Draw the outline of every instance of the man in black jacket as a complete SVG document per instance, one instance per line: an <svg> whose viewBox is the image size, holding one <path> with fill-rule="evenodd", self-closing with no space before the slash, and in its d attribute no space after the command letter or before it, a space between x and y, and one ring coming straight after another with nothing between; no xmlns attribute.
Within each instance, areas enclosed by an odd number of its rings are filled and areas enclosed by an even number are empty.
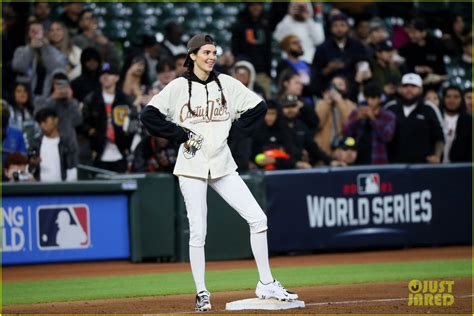
<svg viewBox="0 0 474 316"><path fill-rule="evenodd" d="M344 165L341 161L334 160L320 149L320 148L313 139L313 134L302 120L298 118L299 112L303 105L296 99L286 99L282 101L282 111L284 119L284 130L286 130L290 136L291 141L296 150L293 157L296 162L295 164L295 168L302 169L307 169L321 162L327 165L335 166Z"/></svg>
<svg viewBox="0 0 474 316"><path fill-rule="evenodd" d="M119 69L114 66L116 65L105 63L102 68L102 72L100 79L102 89L87 96L84 102L84 130L89 137L95 166L100 168L118 172L126 172L128 168L126 159L130 151L132 136L127 134L123 128L125 119L128 114L133 101L121 91L115 88L119 79Z"/></svg>
<svg viewBox="0 0 474 316"><path fill-rule="evenodd" d="M388 148L389 161L393 163L440 163L444 144L444 140L440 112L431 105L424 102L422 98L422 80L420 76L410 72L402 77L401 101L391 101L385 107L396 114L396 128L394 137Z"/></svg>
<svg viewBox="0 0 474 316"><path fill-rule="evenodd" d="M29 165L29 170L34 176L36 180L43 182L77 181L77 158L78 152L72 144L70 139L60 134L58 123L59 120L57 111L55 109L46 107L38 111L35 116L36 120L40 126L43 135L35 140L30 146L28 153Z"/></svg>
<svg viewBox="0 0 474 316"><path fill-rule="evenodd" d="M247 3L243 12L241 13L237 23L232 28L232 34L231 51L238 60L246 60L252 63L255 67L258 82L265 90L266 95L269 95L270 76L271 66L271 49L272 37L268 22L265 16L263 3Z"/></svg>
<svg viewBox="0 0 474 316"><path fill-rule="evenodd" d="M351 99L355 100L358 89L355 89L355 77L357 72L362 65L366 65L363 61L368 61L369 57L366 49L362 43L349 35L350 27L347 18L344 14L338 14L330 18L330 31L331 35L325 42L318 46L312 64L312 88L316 94L321 95L326 89L329 82L337 75L341 75L347 78L351 87L350 91L354 91L354 95L351 95Z"/></svg>

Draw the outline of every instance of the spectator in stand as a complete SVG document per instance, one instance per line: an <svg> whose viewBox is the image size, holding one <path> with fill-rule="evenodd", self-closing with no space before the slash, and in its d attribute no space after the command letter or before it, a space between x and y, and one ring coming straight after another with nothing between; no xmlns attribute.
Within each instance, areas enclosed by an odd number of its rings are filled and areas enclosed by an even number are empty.
<svg viewBox="0 0 474 316"><path fill-rule="evenodd" d="M369 31L367 41L364 43L368 51L369 57L375 58L376 46L380 43L388 41L389 35L386 26L383 20L377 17L375 17L369 21Z"/></svg>
<svg viewBox="0 0 474 316"><path fill-rule="evenodd" d="M90 93L97 90L100 90L101 86L99 80L101 69L101 65L102 61L99 52L94 48L90 47L83 50L81 56L80 63L81 61L81 75L77 79L73 80L71 84L73 91L74 98L76 98L80 103Z"/></svg>
<svg viewBox="0 0 474 316"><path fill-rule="evenodd" d="M316 94L320 95L327 89L327 85L335 75L343 75L349 82L349 91L354 93L349 97L356 101L358 89L356 87L355 79L357 68L365 64L369 59L365 46L359 41L349 36L350 29L347 18L344 14L339 14L331 17L329 22L331 36L322 44L317 49L312 64L312 86Z"/></svg>
<svg viewBox="0 0 474 316"><path fill-rule="evenodd" d="M298 35L300 38L304 54L301 58L308 63L312 63L315 55L316 46L324 42L325 38L323 25L319 22L316 22L313 18L313 8L311 3L305 2L291 2L288 7L288 13L276 27L273 37L277 42L281 42L286 35Z"/></svg>
<svg viewBox="0 0 474 316"><path fill-rule="evenodd" d="M299 74L291 69L287 69L282 72L280 78L279 78L277 95L280 100L291 101L297 100L299 109L298 113L298 117L303 121L313 134L318 128L319 124L318 118L314 110L314 106L309 103L305 103L305 100L303 96L303 85L300 78Z"/></svg>
<svg viewBox="0 0 474 316"><path fill-rule="evenodd" d="M471 86L469 87L464 89L463 93L463 97L467 113L468 113L472 115L472 88Z"/></svg>
<svg viewBox="0 0 474 316"><path fill-rule="evenodd" d="M156 73L155 81L153 82L152 89L150 93L152 95L159 93L167 84L177 77L176 71L175 60L167 58L160 61L157 65L155 73Z"/></svg>
<svg viewBox="0 0 474 316"><path fill-rule="evenodd" d="M325 154L313 140L313 133L308 128L305 123L299 119L299 114L301 106L301 102L295 98L289 98L281 100L283 119L283 127L286 133L288 133L291 137L291 142L295 148L293 157L296 162L295 167L299 169L308 169L313 167L314 165L322 163L333 166L342 165L339 161L332 159L329 155Z"/></svg>
<svg viewBox="0 0 474 316"><path fill-rule="evenodd" d="M357 145L356 140L352 137L343 137L336 146L333 150L333 157L337 160L344 162L347 165L355 165L357 158Z"/></svg>
<svg viewBox="0 0 474 316"><path fill-rule="evenodd" d="M119 52L113 43L108 38L104 36L98 28L98 23L93 11L90 9L85 9L80 14L79 19L80 33L73 38L73 43L82 49L89 47L97 49L101 55L102 61L115 64L120 66L121 58Z"/></svg>
<svg viewBox="0 0 474 316"><path fill-rule="evenodd" d="M177 55L174 58L175 62L175 66L176 74L179 75L180 75L186 71L187 69L188 68L184 66L185 59L186 61L187 54L182 53Z"/></svg>
<svg viewBox="0 0 474 316"><path fill-rule="evenodd" d="M237 21L232 28L232 33L231 50L237 60L244 60L248 61L255 67L256 75L256 80L262 87L265 91L265 95L270 95L271 79L270 75L272 56L271 51L272 35L270 30L269 23L265 15L263 3L246 3L244 10L241 12Z"/></svg>
<svg viewBox="0 0 474 316"><path fill-rule="evenodd" d="M48 2L44 2L36 1L33 3L32 12L33 10L31 17L30 15L29 21L33 21L34 20L39 22L43 24L43 29L48 30L51 24L50 15L50 7Z"/></svg>
<svg viewBox="0 0 474 316"><path fill-rule="evenodd" d="M355 16L355 20L353 28L353 37L358 40L362 43L366 45L369 44L370 22L370 15L366 14L360 14Z"/></svg>
<svg viewBox="0 0 474 316"><path fill-rule="evenodd" d="M300 79L304 86L303 91L304 102L310 105L314 105L314 101L312 96L311 81L311 67L308 63L301 59L301 56L304 54L300 38L295 35L289 35L284 37L280 43L280 47L287 57L281 60L277 67L277 80L280 80L280 76L283 71L287 69L291 69L299 74Z"/></svg>
<svg viewBox="0 0 474 316"><path fill-rule="evenodd" d="M127 59L122 70L121 76L117 86L124 94L134 100L125 118L123 129L128 135L132 135L131 153L133 152L145 134L139 119L139 114L144 106L146 106L153 96L152 92L149 88L148 76L145 58L141 55L131 54ZM131 162L131 156L130 158L129 162Z"/></svg>
<svg viewBox="0 0 474 316"><path fill-rule="evenodd" d="M315 141L324 152L328 155L332 155L332 150L338 143L342 135L343 128L351 112L358 106L348 98L349 92L349 87L346 79L341 76L336 76L331 80L330 88L325 91L322 99L320 99L315 108L315 111L318 117L319 123L319 128L314 138Z"/></svg>
<svg viewBox="0 0 474 316"><path fill-rule="evenodd" d="M52 76L55 71L65 69L67 64L67 60L61 52L48 42L44 34L43 24L33 21L28 24L27 31L27 45L18 47L15 51L12 63L13 70L18 72L16 80L19 82L27 83L30 87L31 94L45 96L49 95L51 88L51 82Z"/></svg>
<svg viewBox="0 0 474 316"><path fill-rule="evenodd" d="M133 103L133 99L124 94L117 86L119 78L119 70L116 65L105 63L102 67L102 73L100 77L101 86L101 90L88 95L84 101L84 122L83 126L89 137L93 154L94 166L100 168L122 173L127 172L127 161L126 159L130 152L130 148L132 137L123 131L125 119Z"/></svg>
<svg viewBox="0 0 474 316"><path fill-rule="evenodd" d="M83 12L83 4L76 2L68 2L64 4L64 12L59 16L59 20L65 25L69 33L69 37L72 38L78 34L80 29L79 26L81 12Z"/></svg>
<svg viewBox="0 0 474 316"><path fill-rule="evenodd" d="M147 95L150 84L148 78L148 74L146 64L146 60L143 55L139 54L132 54L128 56L122 69L120 80L118 84L123 93L131 97L135 100L134 104L140 105L140 104L149 102L147 101L142 102L141 98Z"/></svg>
<svg viewBox="0 0 474 316"><path fill-rule="evenodd" d="M27 149L23 135L22 131L16 128L9 126L9 111L7 102L2 99L2 165L5 165L5 159L7 155L11 153L18 152L26 155Z"/></svg>
<svg viewBox="0 0 474 316"><path fill-rule="evenodd" d="M376 83L369 83L364 88L364 96L367 101L367 106L362 106L352 111L344 128L344 135L354 137L357 143L357 158L355 163L360 165L379 164L388 164L387 144L393 139L396 119L394 114L387 110L381 109L381 100L383 93L381 89Z"/></svg>
<svg viewBox="0 0 474 316"><path fill-rule="evenodd" d="M416 73L421 76L426 84L433 84L435 85L446 79L446 71L443 58L442 51L439 44L436 39L428 36L428 29L424 20L420 18L416 18L409 22L406 28L408 34L410 38L410 42L399 50L401 56L405 58L408 72Z"/></svg>
<svg viewBox="0 0 474 316"><path fill-rule="evenodd" d="M296 163L295 159L296 153L296 149L292 143L292 137L288 129L283 128L282 115L280 106L276 101L270 100L267 104L267 111L265 115L264 121L256 130L252 139L252 160L251 164L265 170L292 169L296 167Z"/></svg>
<svg viewBox="0 0 474 316"><path fill-rule="evenodd" d="M2 78L12 78L9 80L3 80L2 85L2 97L8 100L11 100L15 81L14 79L16 75L12 68L12 62L14 54L17 48L25 44L25 36L17 36L20 34L24 34L26 28L27 18L26 13L17 11L22 9L17 6L28 6L30 3L16 3L18 2L8 4L4 3L2 7L2 46Z"/></svg>
<svg viewBox="0 0 474 316"><path fill-rule="evenodd" d="M462 95L462 90L456 86L449 86L443 90L442 114L443 112L443 125L445 140L442 163L457 162L472 162L472 117L466 112L464 102Z"/></svg>
<svg viewBox="0 0 474 316"><path fill-rule="evenodd" d="M452 84L463 86L472 86L472 37L466 37L462 44L463 53L459 57L455 58L449 66L449 72L451 76L450 80Z"/></svg>
<svg viewBox="0 0 474 316"><path fill-rule="evenodd" d="M142 38L143 55L146 61L147 69L149 78L148 82L152 82L156 80L156 68L159 62L160 58L161 51L161 47L154 35L144 35L143 40Z"/></svg>
<svg viewBox="0 0 474 316"><path fill-rule="evenodd" d="M33 114L34 109L33 104L31 100L27 85L20 83L16 83L14 87L13 99L11 104L9 107L9 126L13 127L23 132L24 137L27 147L39 134L40 130L35 121Z"/></svg>
<svg viewBox="0 0 474 316"><path fill-rule="evenodd" d="M166 24L164 28L164 39L161 45L163 52L167 57L172 58L179 54L187 54L187 49L185 45L182 40L183 32L181 24L176 22L172 21Z"/></svg>
<svg viewBox="0 0 474 316"><path fill-rule="evenodd" d="M58 113L52 108L43 108L36 113L35 117L41 129L43 135L38 138L30 147L29 151L32 155L29 159L29 168L37 181L46 182L77 181L77 168L78 154L70 140L60 133L58 126L59 122Z"/></svg>
<svg viewBox="0 0 474 316"><path fill-rule="evenodd" d="M147 135L142 140L136 148L134 152L133 166L132 170L135 172L163 172L172 173L176 162L178 151L177 145L164 138Z"/></svg>
<svg viewBox="0 0 474 316"><path fill-rule="evenodd" d="M460 14L455 14L450 18L449 29L443 34L442 41L444 46L445 54L455 58L460 58L463 53L463 46L466 38L467 32L465 22L463 16Z"/></svg>
<svg viewBox="0 0 474 316"><path fill-rule="evenodd" d="M28 157L22 153L17 152L13 152L8 154L4 160L2 178L2 182L10 182L29 181L33 181L34 179L28 171L27 169Z"/></svg>
<svg viewBox="0 0 474 316"><path fill-rule="evenodd" d="M390 41L379 42L375 47L375 60L373 61L371 66L372 70L372 76L373 80L379 84L383 89L385 96L389 99L394 99L396 96L398 88L401 78L401 74L400 70L397 65L393 61L395 51Z"/></svg>
<svg viewBox="0 0 474 316"><path fill-rule="evenodd" d="M36 113L43 108L52 108L56 110L59 120L59 130L61 135L66 138L73 149L78 153L78 146L76 128L82 124L82 112L78 101L73 98L73 93L67 75L63 72L58 72L53 75L53 86L52 91L49 97L39 97L35 99L35 113Z"/></svg>
<svg viewBox="0 0 474 316"><path fill-rule="evenodd" d="M393 163L440 163L444 145L442 122L439 112L436 108L428 103L425 103L422 97L423 86L421 77L417 74L413 73L407 73L402 78L401 97L401 101L392 101L386 104L385 108L393 112L396 116L396 126L395 135L392 141L389 145L389 160Z"/></svg>
<svg viewBox="0 0 474 316"><path fill-rule="evenodd" d="M63 24L58 21L54 21L50 26L48 30L48 39L51 44L63 53L68 62L66 66L66 71L70 80L74 80L81 75L81 66L80 59L82 51L79 47L73 44L69 37L67 30Z"/></svg>
<svg viewBox="0 0 474 316"><path fill-rule="evenodd" d="M441 104L440 98L436 89L435 89L429 88L431 89L427 89L424 94L424 100L427 104L428 102L430 103L438 108L440 108L440 102Z"/></svg>
<svg viewBox="0 0 474 316"><path fill-rule="evenodd" d="M265 91L256 81L256 74L254 66L250 62L246 61L240 61L235 63L231 75L238 80L248 88L253 91L264 99L266 99Z"/></svg>

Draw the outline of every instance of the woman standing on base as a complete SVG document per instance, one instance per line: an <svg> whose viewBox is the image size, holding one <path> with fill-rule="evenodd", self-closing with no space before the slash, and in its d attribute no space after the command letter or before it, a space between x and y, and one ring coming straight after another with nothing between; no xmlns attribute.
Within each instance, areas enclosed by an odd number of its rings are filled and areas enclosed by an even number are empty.
<svg viewBox="0 0 474 316"><path fill-rule="evenodd" d="M266 106L262 99L234 78L215 72L213 68L216 62L216 45L211 35L199 34L190 39L187 45L188 53L185 64L189 69L178 78L172 81L158 94L153 97L141 114L142 123L152 135L168 138L181 144L174 172L178 176L187 211L190 229L189 253L192 272L197 292L195 310L200 311L211 310L210 294L205 285L205 256L204 247L206 234L207 212L207 186L209 185L246 220L250 227L250 238L252 251L256 261L260 279L257 285L256 296L263 299L294 300L299 296L288 291L272 276L269 265L267 239L267 218L247 187L236 171L237 167L226 140L232 127L245 135L250 135L262 120L266 111Z"/></svg>

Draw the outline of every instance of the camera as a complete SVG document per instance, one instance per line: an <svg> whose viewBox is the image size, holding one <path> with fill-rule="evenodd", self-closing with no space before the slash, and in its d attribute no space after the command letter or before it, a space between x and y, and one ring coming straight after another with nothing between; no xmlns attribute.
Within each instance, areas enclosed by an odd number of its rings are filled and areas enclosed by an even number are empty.
<svg viewBox="0 0 474 316"><path fill-rule="evenodd" d="M13 178L15 182L29 181L30 180L30 176L29 173L22 171L17 170L12 173Z"/></svg>
<svg viewBox="0 0 474 316"><path fill-rule="evenodd" d="M27 153L28 159L29 161L32 158L37 157L39 156L38 151L34 148L30 148Z"/></svg>

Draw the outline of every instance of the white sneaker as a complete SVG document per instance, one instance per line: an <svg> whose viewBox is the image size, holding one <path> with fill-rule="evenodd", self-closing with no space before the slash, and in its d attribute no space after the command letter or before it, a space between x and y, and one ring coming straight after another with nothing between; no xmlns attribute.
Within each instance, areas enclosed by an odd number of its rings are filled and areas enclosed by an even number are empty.
<svg viewBox="0 0 474 316"><path fill-rule="evenodd" d="M298 295L294 293L290 292L281 285L281 283L276 280L268 284L264 284L260 281L258 282L255 293L258 298L263 299L276 299L282 301L292 301L298 299Z"/></svg>

